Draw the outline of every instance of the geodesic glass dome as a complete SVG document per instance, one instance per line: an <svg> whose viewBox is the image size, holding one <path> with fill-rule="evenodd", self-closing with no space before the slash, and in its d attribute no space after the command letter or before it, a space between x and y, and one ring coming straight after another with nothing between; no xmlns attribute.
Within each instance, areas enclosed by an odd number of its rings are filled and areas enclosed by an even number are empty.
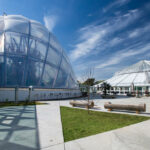
<svg viewBox="0 0 150 150"><path fill-rule="evenodd" d="M71 66L69 60L64 51L57 41L54 35L48 31L45 27L38 22L33 20L30 20L22 16L18 15L10 15L6 16L0 16L0 87L12 86L16 86L16 85L20 86L25 87L30 85L38 87L53 88L74 88L77 86L74 74Z"/></svg>

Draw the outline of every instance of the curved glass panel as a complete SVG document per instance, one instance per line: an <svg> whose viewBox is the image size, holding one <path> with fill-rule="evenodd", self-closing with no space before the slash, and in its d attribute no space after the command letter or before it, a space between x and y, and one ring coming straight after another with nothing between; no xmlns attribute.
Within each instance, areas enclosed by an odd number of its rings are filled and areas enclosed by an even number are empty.
<svg viewBox="0 0 150 150"><path fill-rule="evenodd" d="M0 35L0 53L3 53L4 51L4 34L2 32Z"/></svg>
<svg viewBox="0 0 150 150"><path fill-rule="evenodd" d="M26 84L27 86L34 85L32 86L39 85L42 73L43 65L43 63L36 61L32 60L28 60L28 70L27 73L28 71L27 77Z"/></svg>
<svg viewBox="0 0 150 150"><path fill-rule="evenodd" d="M22 57L13 57L9 58L10 57L6 58L6 62L7 74L7 84L10 85L22 85L22 82L24 74L25 61L24 60Z"/></svg>
<svg viewBox="0 0 150 150"><path fill-rule="evenodd" d="M28 38L23 35L21 35L17 33L10 32L6 32L5 35L5 51L9 53L18 54L27 54L28 40Z"/></svg>
<svg viewBox="0 0 150 150"><path fill-rule="evenodd" d="M43 77L42 85L46 86L44 87L52 88L53 86L54 81L56 76L57 70L56 68L52 67L51 66L46 64L45 67Z"/></svg>
<svg viewBox="0 0 150 150"><path fill-rule="evenodd" d="M9 19L5 19L5 31L18 32L28 34L29 32L29 22L26 22L28 21L21 19L23 20Z"/></svg>
<svg viewBox="0 0 150 150"><path fill-rule="evenodd" d="M6 16L2 16L6 19L10 19L19 20L25 20L29 21L30 20L25 17L21 15L8 15Z"/></svg>
<svg viewBox="0 0 150 150"><path fill-rule="evenodd" d="M31 35L47 42L48 42L49 38L49 34L48 30L39 23L35 21L31 21L30 27L31 29L30 28Z"/></svg>
<svg viewBox="0 0 150 150"><path fill-rule="evenodd" d="M56 65L58 67L60 63L61 59L61 54L56 51L50 47L49 48L47 56L47 60L45 60L49 63Z"/></svg>
<svg viewBox="0 0 150 150"><path fill-rule="evenodd" d="M4 59L1 55L0 58L0 82L2 86L4 83Z"/></svg>
<svg viewBox="0 0 150 150"><path fill-rule="evenodd" d="M0 31L3 31L4 29L4 17L2 16L0 16Z"/></svg>
<svg viewBox="0 0 150 150"><path fill-rule="evenodd" d="M36 40L32 39L31 38L29 43L31 44L29 50L30 48L30 56L35 57L33 58L38 58L44 60L46 55L47 47L47 45L40 42Z"/></svg>
<svg viewBox="0 0 150 150"><path fill-rule="evenodd" d="M62 52L62 48L61 47L57 41L55 37L55 35L54 37L51 33L50 40L51 41L49 41L51 46L57 50L57 51Z"/></svg>

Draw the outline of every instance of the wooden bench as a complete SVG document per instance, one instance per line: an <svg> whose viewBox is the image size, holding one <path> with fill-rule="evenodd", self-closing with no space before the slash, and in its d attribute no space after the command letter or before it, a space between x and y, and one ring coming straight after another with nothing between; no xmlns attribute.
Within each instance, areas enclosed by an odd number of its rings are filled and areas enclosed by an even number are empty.
<svg viewBox="0 0 150 150"><path fill-rule="evenodd" d="M136 111L137 115L139 112L145 112L146 110L146 104L144 103L137 105L132 105L118 104L113 104L110 102L108 102L104 104L104 108L107 109L109 110L107 111L110 111L114 109L123 110L125 110Z"/></svg>
<svg viewBox="0 0 150 150"><path fill-rule="evenodd" d="M89 103L86 101L78 101L72 100L71 102L70 100L70 105L71 103L72 107L84 107L88 109L89 108L93 108L94 106L94 102L93 101L89 101Z"/></svg>

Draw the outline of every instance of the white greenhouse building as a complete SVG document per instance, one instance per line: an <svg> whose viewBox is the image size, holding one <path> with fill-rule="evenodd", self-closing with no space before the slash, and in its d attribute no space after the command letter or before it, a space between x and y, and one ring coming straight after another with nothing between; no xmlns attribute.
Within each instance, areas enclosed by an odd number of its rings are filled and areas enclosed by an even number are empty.
<svg viewBox="0 0 150 150"><path fill-rule="evenodd" d="M113 77L105 81L111 85L111 91L109 92L116 92L120 94L122 94L134 92L138 92L144 95L146 94L144 93L149 93L150 91L150 61L144 60L142 60L137 63L130 66L120 71L115 73ZM101 86L102 83L98 84L94 86L99 90Z"/></svg>

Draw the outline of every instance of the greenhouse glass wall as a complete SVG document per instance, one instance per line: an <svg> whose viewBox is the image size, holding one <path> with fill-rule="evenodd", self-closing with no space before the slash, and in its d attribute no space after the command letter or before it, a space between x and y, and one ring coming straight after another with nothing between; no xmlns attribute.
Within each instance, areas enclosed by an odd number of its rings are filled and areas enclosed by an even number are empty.
<svg viewBox="0 0 150 150"><path fill-rule="evenodd" d="M53 34L46 29L43 25L36 21L30 20L22 16L18 15L8 15L6 16L0 16L0 87L13 87L15 86L26 87L31 85L36 87L53 88L76 88L77 86L75 76L68 58L64 51Z"/></svg>

